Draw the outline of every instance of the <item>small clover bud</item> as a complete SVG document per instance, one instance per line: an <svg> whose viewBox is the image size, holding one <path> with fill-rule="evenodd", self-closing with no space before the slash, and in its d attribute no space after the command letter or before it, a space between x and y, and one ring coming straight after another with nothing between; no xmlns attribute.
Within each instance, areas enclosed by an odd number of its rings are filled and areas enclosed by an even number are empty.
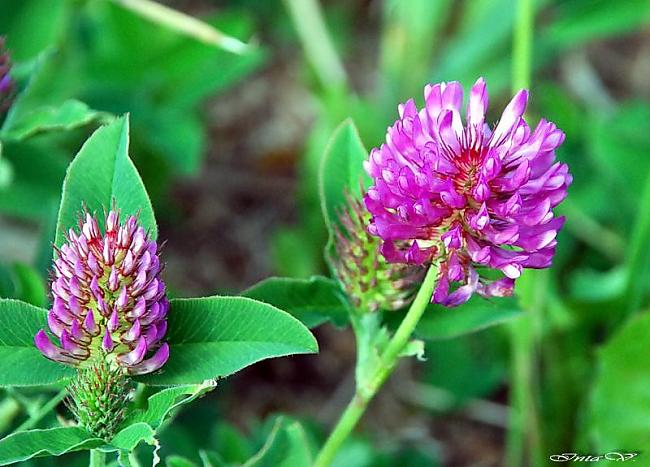
<svg viewBox="0 0 650 467"><path fill-rule="evenodd" d="M352 304L360 311L394 310L402 308L412 300L417 284L422 280L424 270L422 267L387 262L379 252L380 240L368 233L367 227L371 217L360 200L355 199L346 192L347 206L339 212L340 225L335 227L334 242L337 257L333 261L336 274Z"/></svg>

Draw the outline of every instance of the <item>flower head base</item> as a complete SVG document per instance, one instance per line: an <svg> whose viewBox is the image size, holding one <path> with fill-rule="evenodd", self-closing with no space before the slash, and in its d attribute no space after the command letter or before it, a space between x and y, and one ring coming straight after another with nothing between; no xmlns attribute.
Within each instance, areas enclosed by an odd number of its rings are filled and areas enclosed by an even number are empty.
<svg viewBox="0 0 650 467"><path fill-rule="evenodd" d="M425 88L425 107L419 111L412 99L399 107L400 119L388 129L386 143L372 151L365 167L374 181L364 200L372 218L369 231L382 239L382 253L389 261L419 264L434 262L439 263L440 273L433 300L444 305L453 306L463 303L475 292L485 296L511 295L515 280L524 268L545 268L550 266L555 250L557 233L563 224L564 218L554 216L552 209L565 198L572 178L566 165L555 161L555 149L564 141L564 133L552 123L542 119L533 132L523 117L528 98L527 90L517 93L504 111L498 124L492 130L484 121L489 99L485 82L480 78L471 89L466 115L466 126L461 121L463 90L458 82L429 85ZM502 278L491 281L479 275L480 268L496 269L502 273ZM454 282L460 286L452 291Z"/></svg>
<svg viewBox="0 0 650 467"><path fill-rule="evenodd" d="M359 200L346 193L347 205L346 209L341 210L339 216L340 226L335 228L334 243L337 257L333 261L336 274L349 299L356 308L363 311L394 310L402 308L413 299L416 285L421 281L424 269L418 266L388 263L379 253L380 242L377 238L368 234L367 227L370 220L370 215Z"/></svg>
<svg viewBox="0 0 650 467"><path fill-rule="evenodd" d="M0 115L4 114L10 107L14 96L14 83L9 74L11 67L10 55L5 51L5 39L0 36Z"/></svg>
<svg viewBox="0 0 650 467"><path fill-rule="evenodd" d="M95 436L107 440L113 436L124 419L128 404L131 400L131 389L128 379L124 377L119 367L114 367L104 360L99 360L91 366L80 369L76 378L72 380L67 389L70 395L65 401L69 409L82 426Z"/></svg>
<svg viewBox="0 0 650 467"><path fill-rule="evenodd" d="M105 232L101 234L97 219L87 212L78 233L71 229L66 236L67 242L58 249L54 265L52 285L53 305L48 314L49 330L59 339L60 347L54 344L43 329L35 337L35 345L49 359L76 367L85 368L103 360L131 375L150 373L159 369L168 360L169 348L167 343L161 343L167 328L166 317L169 305L165 295L165 285L160 276L161 269L156 242L150 239L133 215L120 225L119 212L110 210L105 219Z"/></svg>

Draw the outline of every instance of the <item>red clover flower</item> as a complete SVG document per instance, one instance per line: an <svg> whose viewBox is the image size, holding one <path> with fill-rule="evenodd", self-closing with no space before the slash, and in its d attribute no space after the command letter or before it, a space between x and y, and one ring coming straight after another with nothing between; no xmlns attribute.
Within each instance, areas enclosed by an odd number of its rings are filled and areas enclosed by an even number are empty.
<svg viewBox="0 0 650 467"><path fill-rule="evenodd" d="M399 107L399 119L388 130L385 143L372 150L365 167L374 182L365 197L365 204L372 216L369 232L382 240L381 251L388 261L413 264L438 263L440 270L432 301L448 306L456 306L468 300L474 292L486 297L511 295L515 279L519 277L523 268L545 268L550 266L555 252L557 234L564 222L564 217L555 217L552 209L564 199L572 179L566 164L555 161L555 150L563 142L565 135L555 124L542 119L533 131L523 117L528 98L527 90L520 90L506 107L498 124L493 129L484 121L489 100L486 85L481 77L471 89L464 126L461 117L463 90L458 82L427 85L424 92L425 106L419 110L412 99ZM502 277L491 281L489 269L500 271Z"/></svg>

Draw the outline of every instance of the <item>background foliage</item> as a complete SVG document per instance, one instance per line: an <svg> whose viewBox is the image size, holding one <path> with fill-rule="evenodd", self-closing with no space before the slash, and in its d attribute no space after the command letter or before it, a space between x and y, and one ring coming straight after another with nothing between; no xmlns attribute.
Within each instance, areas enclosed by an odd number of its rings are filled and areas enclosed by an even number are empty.
<svg viewBox="0 0 650 467"><path fill-rule="evenodd" d="M69 0L7 0L1 5L0 34L6 35L20 92L0 131L0 295L47 308L47 276L65 170L84 140L99 126L129 112L131 156L153 201L167 263L166 278L175 296L236 293L273 302L316 330L322 354L269 362L244 371L180 413L171 407L174 424L155 414L140 414L144 440L149 426L161 424L159 456L169 465L277 465L277 453L290 451L294 464L310 458L352 391L354 344L346 324L345 305L322 257L327 238L318 189L338 186L334 179L319 183L320 162L332 151L360 161L362 149L378 145L396 114L396 104L414 95L419 103L425 82L458 79L467 87L479 76L486 77L495 110L509 97L514 9L510 0L322 1L322 12L311 1L181 0L165 3L198 17L255 47L240 55L207 45L142 17L112 2ZM567 217L554 267L546 273L530 275L518 285L521 299L495 304L474 300L463 311L431 309L417 330L425 342L426 362L404 362L337 459L337 465L492 465L525 457L540 465L553 452L643 451L650 437L647 386L650 370L645 353L650 346L648 246L650 242L650 86L649 8L645 0L536 1L530 119L544 117L557 123L568 135L557 157L569 164L575 180L560 211ZM0 435L6 435L33 418L37 429L57 426L55 414L35 418L60 387L3 388L0 403ZM516 374L512 371L511 324L468 333L511 318L525 314L529 342L527 358L533 378L525 384L530 394L523 421L507 411ZM87 458L71 454L29 463L83 466ZM200 389L187 387L183 393L142 396L167 398L169 407L186 397L198 397ZM155 448L144 443L136 455L149 459ZM0 314L0 329L10 328L10 317ZM126 144L113 125L115 145ZM255 283L271 275L290 277ZM28 338L17 335L16 347ZM57 414L68 416L61 404Z"/></svg>

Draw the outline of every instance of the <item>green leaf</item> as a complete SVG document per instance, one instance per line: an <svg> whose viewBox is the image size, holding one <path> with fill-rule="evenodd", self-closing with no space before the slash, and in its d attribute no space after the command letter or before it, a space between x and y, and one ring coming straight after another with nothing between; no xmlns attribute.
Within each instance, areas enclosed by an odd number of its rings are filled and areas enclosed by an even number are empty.
<svg viewBox="0 0 650 467"><path fill-rule="evenodd" d="M510 46L510 35L514 21L514 11L509 0L475 0L462 5L463 10L459 18L459 26L453 35L446 41L435 66L431 82L436 82L454 79L459 81L466 86L471 84L480 76L484 76L489 84L491 93L500 91L508 84L509 74L509 66L506 73L491 73L487 70L495 65L503 56L507 56L505 52ZM491 34L481 35L475 34L480 30L489 30Z"/></svg>
<svg viewBox="0 0 650 467"><path fill-rule="evenodd" d="M361 140L357 129L351 119L347 119L338 126L330 138L325 151L319 170L319 191L321 207L329 235L328 241L325 249L325 257L331 270L335 270L334 261L335 256L334 245L334 232L333 227L338 224L339 210L347 209L346 192L359 199L362 195L361 190L370 185L370 177L364 172L363 163L368 158L368 153Z"/></svg>
<svg viewBox="0 0 650 467"><path fill-rule="evenodd" d="M41 106L28 110L23 113L14 113L12 118L2 128L0 135L2 139L20 140L41 132L56 130L67 130L86 125L100 118L106 119L110 117L107 114L90 109L86 104L77 100L71 99L56 106Z"/></svg>
<svg viewBox="0 0 650 467"><path fill-rule="evenodd" d="M2 15L0 15L0 30L8 39L8 48L11 52L12 58L16 61L24 61L32 58L45 48L58 41L61 36L65 31L70 11L75 7L71 3L62 1L44 2L37 0L2 0Z"/></svg>
<svg viewBox="0 0 650 467"><path fill-rule="evenodd" d="M155 429L157 429L169 415L171 411L182 405L189 403L215 388L216 386L211 380L199 385L186 385L173 387L164 389L149 397L147 401L147 408L144 410L137 410L128 417L123 424L125 427L129 425L142 422L146 423Z"/></svg>
<svg viewBox="0 0 650 467"><path fill-rule="evenodd" d="M218 453L211 451L204 450L200 450L199 455L201 459L203 467L227 467L228 464L224 461Z"/></svg>
<svg viewBox="0 0 650 467"><path fill-rule="evenodd" d="M308 330L297 320L290 315L270 305L247 298L214 296L202 298L172 300L168 320L167 341L170 345L170 358L160 373L141 377L143 382L156 385L195 384L208 380L227 376L263 359L303 353L317 352L317 342Z"/></svg>
<svg viewBox="0 0 650 467"><path fill-rule="evenodd" d="M293 226L282 226L273 233L271 239L271 252L274 271L279 275L297 278L308 278L313 274L322 269L322 245L325 241L326 235L318 204L317 202L315 207L318 218L316 218L320 224L314 229L310 229L307 225ZM307 210L305 206L300 208L302 212ZM295 251L300 251L300 255L296 255ZM310 217L314 212L310 211Z"/></svg>
<svg viewBox="0 0 650 467"><path fill-rule="evenodd" d="M101 439L95 438L83 429L76 427L59 427L50 429L25 431L12 434L0 440L0 465L6 465L31 459L35 457L50 456L57 456L71 452L96 448L105 444Z"/></svg>
<svg viewBox="0 0 650 467"><path fill-rule="evenodd" d="M325 150L320 169L319 186L322 208L326 223L329 228L338 221L338 209L345 205L345 195L346 190L356 197L361 197L360 187L362 182L366 187L369 179L363 168L363 162L368 158L368 153L361 140L357 129L351 119L347 119L339 125L332 135Z"/></svg>
<svg viewBox="0 0 650 467"><path fill-rule="evenodd" d="M11 184L0 189L0 211L9 215L23 219L36 219L40 220L46 217L53 204L59 205L60 199L61 185L65 175L66 168L69 164L69 154L57 148L49 138L33 138L27 141L3 143L3 151L2 158L8 162L11 166L13 177Z"/></svg>
<svg viewBox="0 0 650 467"><path fill-rule="evenodd" d="M489 301L481 297L473 297L467 303L456 308L447 308L433 304L428 306L416 329L416 335L426 340L449 339L476 332L520 316L522 312L514 298L499 298Z"/></svg>
<svg viewBox="0 0 650 467"><path fill-rule="evenodd" d="M646 0L629 0L621 2L608 2L601 0L579 0L568 2L558 2L556 15L559 19L554 22L544 31L543 40L547 40L555 47L576 47L587 42L599 40L618 35L629 34L636 29L641 29L650 19L650 9Z"/></svg>
<svg viewBox="0 0 650 467"><path fill-rule="evenodd" d="M172 111L160 109L156 107L145 113L141 117L140 127L145 129L152 147L167 157L179 171L179 175L196 175L200 169L202 158L206 148L206 137L202 121L197 115L183 111Z"/></svg>
<svg viewBox="0 0 650 467"><path fill-rule="evenodd" d="M90 212L100 213L111 208L113 201L123 216L139 214L139 222L148 230L154 239L158 235L152 206L138 172L128 156L129 132L128 117L121 117L96 131L86 142L68 168L63 186L63 190L57 225L55 244L59 247L64 241L64 235L68 229L76 225L84 203Z"/></svg>
<svg viewBox="0 0 650 467"><path fill-rule="evenodd" d="M650 368L650 362L647 357L647 350L650 345L650 316L647 312L633 318L613 336L599 352L597 376L595 380L590 409L590 426L594 442L599 452L614 450L621 452L635 452L650 444Z"/></svg>
<svg viewBox="0 0 650 467"><path fill-rule="evenodd" d="M6 159L2 158L2 147L0 143L0 190L8 188L11 184L14 178L14 174L12 166Z"/></svg>
<svg viewBox="0 0 650 467"><path fill-rule="evenodd" d="M241 465L252 456L258 450L258 445L252 440L247 438L233 425L221 419L214 427L212 436L213 442L210 447L218 457L212 461L218 465L222 465L213 461L218 460L225 465Z"/></svg>
<svg viewBox="0 0 650 467"><path fill-rule="evenodd" d="M5 299L0 299L0 386L30 386L51 384L73 376L74 371L70 368L46 359L34 345L34 335L41 329L47 329L47 311L17 300Z"/></svg>
<svg viewBox="0 0 650 467"><path fill-rule="evenodd" d="M150 445L158 447L158 443L155 437L155 430L146 423L140 422L128 426L117 433L111 441L110 445L120 450L131 451L137 447L141 442L145 442Z"/></svg>
<svg viewBox="0 0 650 467"><path fill-rule="evenodd" d="M306 435L302 427L298 422L289 420L283 417L278 417L266 442L260 451L252 458L244 464L244 467L281 467L308 466L312 465L311 455Z"/></svg>
<svg viewBox="0 0 650 467"><path fill-rule="evenodd" d="M195 467L198 465L187 458L180 456L176 455L172 455L165 458L165 463L167 467Z"/></svg>
<svg viewBox="0 0 650 467"><path fill-rule="evenodd" d="M113 117L109 114L100 112L90 108L84 103L73 98L74 93L72 89L80 79L78 70L62 70L62 65L66 63L66 54L59 50L48 49L42 52L35 61L30 71L29 80L24 90L17 96L4 121L0 135L3 140L21 140L38 133L56 130L68 130L86 125L96 120L106 120Z"/></svg>
<svg viewBox="0 0 650 467"><path fill-rule="evenodd" d="M586 141L589 151L588 153L599 170L604 183L615 183L617 186L607 186L608 189L620 190L621 202L625 202L635 208L639 194L642 190L650 168L650 162L646 156L650 148L650 133L636 131L637 128L650 126L650 110L645 102L638 101L628 103L617 108L614 113L595 112L590 121L593 129Z"/></svg>
<svg viewBox="0 0 650 467"><path fill-rule="evenodd" d="M425 345L424 341L417 339L409 341L405 347L400 354L400 357L416 357L420 361L425 361Z"/></svg>
<svg viewBox="0 0 650 467"><path fill-rule="evenodd" d="M21 263L13 263L12 270L15 281L15 293L14 298L21 300L39 307L45 307L47 303L47 289L44 281L40 274L29 265Z"/></svg>
<svg viewBox="0 0 650 467"><path fill-rule="evenodd" d="M274 277L266 279L244 291L241 295L267 303L290 313L301 321L309 328L313 328L327 321L331 321L340 327L348 323L348 314L347 305L341 294L341 290L337 282L321 276L315 276L308 279L299 279Z"/></svg>
<svg viewBox="0 0 650 467"><path fill-rule="evenodd" d="M156 431L169 416L173 410L196 399L217 386L213 381L207 381L199 385L188 385L166 388L149 397L146 409L134 410L122 424L122 428L111 441L111 445L121 451L120 455L124 460L126 452L133 451L142 441L155 447L154 454L156 460L159 444L156 438Z"/></svg>

